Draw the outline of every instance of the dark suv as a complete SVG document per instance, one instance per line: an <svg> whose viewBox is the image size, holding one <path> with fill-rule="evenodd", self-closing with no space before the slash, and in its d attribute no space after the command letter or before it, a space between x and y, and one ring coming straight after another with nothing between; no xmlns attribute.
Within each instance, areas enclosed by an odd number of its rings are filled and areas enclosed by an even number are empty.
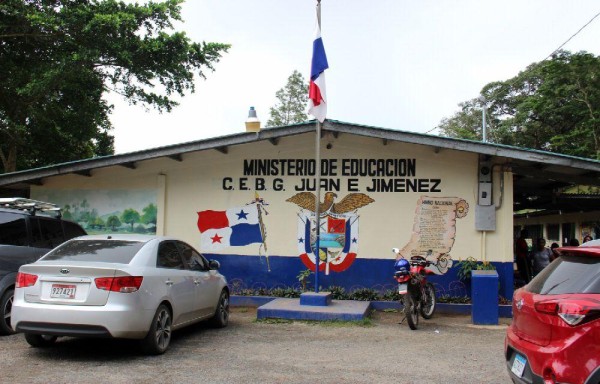
<svg viewBox="0 0 600 384"><path fill-rule="evenodd" d="M11 312L16 275L20 266L35 261L51 249L72 238L87 234L77 223L64 220L61 217L60 210L56 205L28 199L16 198L0 198L0 335L4 335L14 333L11 327Z"/></svg>

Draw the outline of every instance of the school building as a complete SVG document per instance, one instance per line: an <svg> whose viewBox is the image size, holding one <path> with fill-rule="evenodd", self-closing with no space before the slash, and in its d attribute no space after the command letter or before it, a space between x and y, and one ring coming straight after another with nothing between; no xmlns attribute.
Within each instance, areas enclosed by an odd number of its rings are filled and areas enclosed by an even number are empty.
<svg viewBox="0 0 600 384"><path fill-rule="evenodd" d="M298 286L298 274L319 264L321 287L338 286L348 289L393 287L394 246L403 256L424 255L437 262L438 275L431 278L442 291L452 293L452 283L458 280L456 262L470 257L494 263L499 275L501 296L511 298L513 289L513 248L515 232L524 227L553 241L582 236L585 231L596 231L597 199L566 198L559 192L570 185L600 185L600 162L592 160L506 146L325 120L321 137L321 157L320 248L315 250L315 122L263 129L135 152L95 158L0 175L0 195L21 196L61 204L65 216L81 223L91 233L127 232L148 233L178 237L219 262L229 281L248 288Z"/></svg>

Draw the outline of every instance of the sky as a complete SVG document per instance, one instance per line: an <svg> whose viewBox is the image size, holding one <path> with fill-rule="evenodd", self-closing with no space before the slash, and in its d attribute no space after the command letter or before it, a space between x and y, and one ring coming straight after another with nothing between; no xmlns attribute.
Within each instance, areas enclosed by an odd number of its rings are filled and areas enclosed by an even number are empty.
<svg viewBox="0 0 600 384"><path fill-rule="evenodd" d="M458 112L458 103L477 97L486 83L510 79L532 63L543 60L600 12L600 2L593 0L566 1L562 0L423 0L417 1L395 0L322 0L322 36L329 64L326 76L328 111L327 118L352 123L415 132L437 134L435 128L441 120ZM264 127L269 117L269 109L276 104L275 92L284 87L293 70L299 70L308 81L316 16L316 0L187 0L182 6L183 23L176 23L176 30L185 31L191 40L232 44L231 48L215 66L215 72L205 72L207 79L196 78L196 92L178 100L181 104L168 114L129 104L117 95L108 95L107 100L116 106L111 116L116 153L124 153L243 132L250 107L254 106ZM572 52L585 51L600 55L600 17L598 17L562 48Z"/></svg>

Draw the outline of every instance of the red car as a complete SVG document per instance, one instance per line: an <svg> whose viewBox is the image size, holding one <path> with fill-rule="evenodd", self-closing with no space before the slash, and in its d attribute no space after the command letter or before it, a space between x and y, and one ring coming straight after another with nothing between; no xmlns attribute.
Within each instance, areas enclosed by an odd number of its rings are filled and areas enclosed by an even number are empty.
<svg viewBox="0 0 600 384"><path fill-rule="evenodd" d="M508 327L505 342L505 357L508 371L514 383L573 383L600 384L600 241L593 241L578 247L568 247L560 248L561 256L551 263L526 286L515 291L513 298L513 323Z"/></svg>

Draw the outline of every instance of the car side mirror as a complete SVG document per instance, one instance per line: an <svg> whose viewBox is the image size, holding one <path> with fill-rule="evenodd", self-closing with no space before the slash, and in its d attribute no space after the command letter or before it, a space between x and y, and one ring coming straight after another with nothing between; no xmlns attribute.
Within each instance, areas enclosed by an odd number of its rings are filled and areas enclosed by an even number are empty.
<svg viewBox="0 0 600 384"><path fill-rule="evenodd" d="M218 261L214 260L210 260L209 262L209 266L210 270L218 270L220 267L220 263Z"/></svg>

